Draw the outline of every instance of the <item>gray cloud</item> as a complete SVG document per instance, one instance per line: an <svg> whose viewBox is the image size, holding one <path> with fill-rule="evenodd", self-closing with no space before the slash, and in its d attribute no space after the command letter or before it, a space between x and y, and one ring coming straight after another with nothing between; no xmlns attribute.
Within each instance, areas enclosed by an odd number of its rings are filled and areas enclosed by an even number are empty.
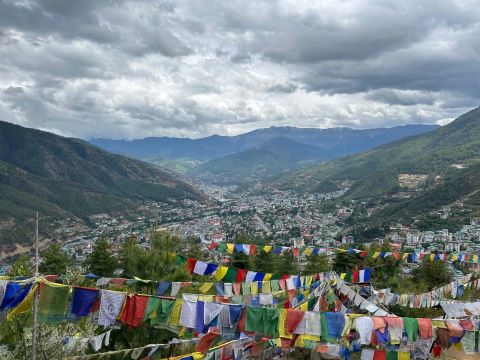
<svg viewBox="0 0 480 360"><path fill-rule="evenodd" d="M118 1L0 0L0 119L72 136L130 138L159 135L199 137L214 133L233 134L271 125L292 125L321 127L348 126L360 128L416 123L444 122L479 104L480 92L480 50L478 46L480 9L474 0L378 1L350 0L339 3L283 0L279 1L170 1L124 0Z"/></svg>

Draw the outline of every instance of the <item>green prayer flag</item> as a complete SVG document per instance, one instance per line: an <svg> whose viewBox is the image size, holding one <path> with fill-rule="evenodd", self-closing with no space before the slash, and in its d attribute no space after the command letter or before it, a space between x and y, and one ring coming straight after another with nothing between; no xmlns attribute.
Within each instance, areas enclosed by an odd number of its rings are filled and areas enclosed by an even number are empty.
<svg viewBox="0 0 480 360"><path fill-rule="evenodd" d="M176 255L176 264L177 266L181 266L185 264L186 263L186 259L185 257L180 255Z"/></svg>
<svg viewBox="0 0 480 360"><path fill-rule="evenodd" d="M270 279L271 280L280 280L282 275L279 273L274 273Z"/></svg>
<svg viewBox="0 0 480 360"><path fill-rule="evenodd" d="M279 309L277 308L273 308L263 307L263 334L267 336L269 336L273 338L277 338L279 335L278 329L279 319Z"/></svg>
<svg viewBox="0 0 480 360"><path fill-rule="evenodd" d="M263 321L263 308L261 307L257 307L248 306L246 307L245 320L245 330L247 331L251 331L261 333L263 333L264 328Z"/></svg>
<svg viewBox="0 0 480 360"><path fill-rule="evenodd" d="M171 299L160 299L160 302L157 308L155 318L152 319L151 324L154 325L167 325L169 320L172 309L175 302L175 300Z"/></svg>
<svg viewBox="0 0 480 360"><path fill-rule="evenodd" d="M271 285L271 289L273 293L274 292L280 291L279 280L272 280L270 281Z"/></svg>
<svg viewBox="0 0 480 360"><path fill-rule="evenodd" d="M313 297L310 297L308 300L308 310L311 311L313 310L317 302L317 299Z"/></svg>
<svg viewBox="0 0 480 360"><path fill-rule="evenodd" d="M408 340L411 342L416 341L419 330L418 320L415 318L403 317L404 327L405 331L406 331L408 336Z"/></svg>
<svg viewBox="0 0 480 360"><path fill-rule="evenodd" d="M225 253L226 251L227 246L226 243L220 243L218 246L218 252L221 253Z"/></svg>
<svg viewBox="0 0 480 360"><path fill-rule="evenodd" d="M344 280L344 281L349 283L352 282L352 273L351 271L347 272Z"/></svg>
<svg viewBox="0 0 480 360"><path fill-rule="evenodd" d="M148 301L146 310L144 316L143 321L145 321L150 318L158 307L160 303L160 299L156 297L150 297Z"/></svg>
<svg viewBox="0 0 480 360"><path fill-rule="evenodd" d="M337 339L329 334L328 326L325 313L321 313L321 339L322 341L331 342L336 342Z"/></svg>
<svg viewBox="0 0 480 360"><path fill-rule="evenodd" d="M387 351L386 356L386 360L398 360L398 352L396 351Z"/></svg>
<svg viewBox="0 0 480 360"><path fill-rule="evenodd" d="M250 295L251 291L250 290L250 284L248 283L242 283L242 292L244 296L249 295Z"/></svg>
<svg viewBox="0 0 480 360"><path fill-rule="evenodd" d="M222 280L223 282L228 283L234 283L236 282L237 272L236 270L232 268L228 268L228 270L225 276Z"/></svg>
<svg viewBox="0 0 480 360"><path fill-rule="evenodd" d="M43 323L58 323L64 320L65 318L70 290L69 286L52 286L45 283L40 287L39 306L38 314L39 318L39 321Z"/></svg>

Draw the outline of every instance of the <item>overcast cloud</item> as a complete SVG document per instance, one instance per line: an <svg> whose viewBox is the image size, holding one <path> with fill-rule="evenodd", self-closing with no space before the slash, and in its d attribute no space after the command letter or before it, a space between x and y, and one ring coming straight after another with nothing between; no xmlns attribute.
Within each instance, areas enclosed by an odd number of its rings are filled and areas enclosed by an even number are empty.
<svg viewBox="0 0 480 360"><path fill-rule="evenodd" d="M263 127L286 125L323 128L341 126L360 128L391 126L409 123L446 123L469 109L480 105L480 8L476 0L334 1L222 1L130 1L0 0L0 119L69 136L81 137L138 138L149 136L201 137L213 134L232 135Z"/></svg>

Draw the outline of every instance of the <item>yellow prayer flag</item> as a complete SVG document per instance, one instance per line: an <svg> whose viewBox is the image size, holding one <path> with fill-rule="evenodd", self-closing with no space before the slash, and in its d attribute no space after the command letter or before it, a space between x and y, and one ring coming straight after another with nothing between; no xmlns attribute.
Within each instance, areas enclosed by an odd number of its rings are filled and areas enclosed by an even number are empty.
<svg viewBox="0 0 480 360"><path fill-rule="evenodd" d="M454 261L458 260L458 255L453 254L452 257L452 261Z"/></svg>
<svg viewBox="0 0 480 360"><path fill-rule="evenodd" d="M381 253L377 251L378 252L375 252L372 256L373 259L376 259Z"/></svg>
<svg viewBox="0 0 480 360"><path fill-rule="evenodd" d="M263 249L265 253L266 252L267 253L271 251L272 247L271 245L265 245Z"/></svg>
<svg viewBox="0 0 480 360"><path fill-rule="evenodd" d="M215 283L208 282L210 283L203 283L199 288L199 289L202 293L206 293L211 289L214 284Z"/></svg>
<svg viewBox="0 0 480 360"><path fill-rule="evenodd" d="M473 255L472 257L472 261L477 262L478 262L478 255Z"/></svg>
<svg viewBox="0 0 480 360"><path fill-rule="evenodd" d="M227 251L230 255L231 254L234 252L234 244L230 243L225 244L227 245Z"/></svg>
<svg viewBox="0 0 480 360"><path fill-rule="evenodd" d="M310 256L312 254L313 250L313 248L307 248L304 250L304 254L307 256Z"/></svg>
<svg viewBox="0 0 480 360"><path fill-rule="evenodd" d="M174 326L178 326L179 324L180 317L181 311L183 304L183 300L181 299L177 299L174 304L172 310L170 314L169 321L170 325Z"/></svg>
<svg viewBox="0 0 480 360"><path fill-rule="evenodd" d="M223 279L227 273L228 271L228 267L224 266L219 266L216 271L215 275L215 279L219 281Z"/></svg>
<svg viewBox="0 0 480 360"><path fill-rule="evenodd" d="M264 278L263 281L269 281L273 275L272 273L266 273Z"/></svg>
<svg viewBox="0 0 480 360"><path fill-rule="evenodd" d="M256 295L258 292L258 283L257 281L253 281L252 283L251 281L251 293L252 295Z"/></svg>
<svg viewBox="0 0 480 360"><path fill-rule="evenodd" d="M262 281L262 293L271 293L271 290L270 281Z"/></svg>
<svg viewBox="0 0 480 360"><path fill-rule="evenodd" d="M430 261L434 261L435 256L436 255L432 254L430 256Z"/></svg>
<svg viewBox="0 0 480 360"><path fill-rule="evenodd" d="M213 295L199 295L198 297L198 301L209 302L214 302L215 296Z"/></svg>
<svg viewBox="0 0 480 360"><path fill-rule="evenodd" d="M38 286L36 283L31 289L27 295L20 304L7 314L7 321L10 321L14 316L19 314L24 313L30 310L32 303L34 298L35 292Z"/></svg>
<svg viewBox="0 0 480 360"><path fill-rule="evenodd" d="M347 274L348 273L341 273L340 276L341 279L344 280Z"/></svg>
<svg viewBox="0 0 480 360"><path fill-rule="evenodd" d="M304 302L304 303L300 305L299 309L302 311L308 311L308 302Z"/></svg>
<svg viewBox="0 0 480 360"><path fill-rule="evenodd" d="M410 253L404 253L402 256L403 260L407 259L409 254Z"/></svg>
<svg viewBox="0 0 480 360"><path fill-rule="evenodd" d="M280 309L278 325L279 335L280 338L285 338L290 339L294 338L292 334L287 334L286 329L286 325L287 311L289 310L285 309Z"/></svg>
<svg viewBox="0 0 480 360"><path fill-rule="evenodd" d="M303 340L307 340L319 342L321 341L320 337L318 336L306 334L301 334L303 335L299 335L300 338L301 336Z"/></svg>
<svg viewBox="0 0 480 360"><path fill-rule="evenodd" d="M306 278L306 286L310 286L312 283L312 275L307 275Z"/></svg>

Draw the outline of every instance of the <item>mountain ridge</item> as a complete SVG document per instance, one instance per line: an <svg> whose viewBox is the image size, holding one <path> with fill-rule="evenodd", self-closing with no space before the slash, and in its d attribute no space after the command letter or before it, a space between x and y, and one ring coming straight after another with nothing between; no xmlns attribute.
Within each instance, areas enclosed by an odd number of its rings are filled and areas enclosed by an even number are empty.
<svg viewBox="0 0 480 360"><path fill-rule="evenodd" d="M144 162L108 152L79 139L63 137L50 133L0 121L0 186L2 194L0 201L0 221L2 229L0 243L5 243L14 240L27 240L22 234L19 239L15 239L16 230L27 228L26 223L34 217L35 210L39 210L45 218L73 217L85 220L90 214L130 209L139 201L145 200L164 201L177 201L183 199L206 200L205 196L186 182L159 168Z"/></svg>
<svg viewBox="0 0 480 360"><path fill-rule="evenodd" d="M355 144L354 152L372 146L365 146L363 143L366 138L374 139L375 144L388 142L399 137L409 136L421 132L429 131L439 127L438 125L413 125L409 124L389 128L355 129L345 127L324 129L312 128L300 128L289 126L264 128L258 129L242 134L233 136L211 135L207 137L195 139L187 138L161 137L151 137L133 140L90 139L89 142L108 151L129 155L133 157L142 158L156 156L164 156L171 159L189 158L205 161L253 148L261 145L265 142L277 137L289 137L293 140L310 145L331 149L337 147L340 138L348 136L352 139L359 137ZM336 135L324 146L318 143L333 135ZM346 154L352 150L342 149L342 154Z"/></svg>
<svg viewBox="0 0 480 360"><path fill-rule="evenodd" d="M437 207L447 206L451 203L460 202L462 197L472 193L472 202L478 202L475 189L480 186L480 182L474 179L480 178L480 106L460 116L452 122L431 132L401 139L394 142L376 147L365 152L348 156L321 164L282 174L262 185L284 189L292 189L302 192L316 192L325 182L342 183L347 182L351 184L343 199L350 200L388 202L371 219L393 219L397 216L406 216L412 218L427 210L432 211ZM403 191L399 179L400 174L425 176L425 184L415 191L409 191L406 199L391 201L391 196Z"/></svg>

